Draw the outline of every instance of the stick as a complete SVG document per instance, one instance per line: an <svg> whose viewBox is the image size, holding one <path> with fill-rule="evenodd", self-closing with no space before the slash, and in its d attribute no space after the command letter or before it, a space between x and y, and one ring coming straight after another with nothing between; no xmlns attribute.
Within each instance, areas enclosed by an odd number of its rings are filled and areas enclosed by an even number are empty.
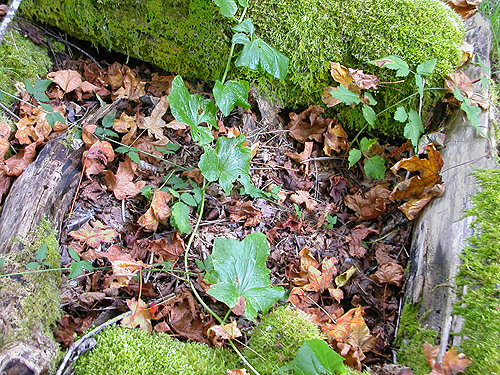
<svg viewBox="0 0 500 375"><path fill-rule="evenodd" d="M0 25L0 44L2 43L8 26L14 17L14 16L18 9L21 2L21 0L12 0L12 2L1 24Z"/></svg>

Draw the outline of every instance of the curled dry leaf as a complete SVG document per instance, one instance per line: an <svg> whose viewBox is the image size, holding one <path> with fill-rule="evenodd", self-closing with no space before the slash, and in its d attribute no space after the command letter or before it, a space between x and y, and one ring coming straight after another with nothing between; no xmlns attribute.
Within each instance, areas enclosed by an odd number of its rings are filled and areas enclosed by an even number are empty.
<svg viewBox="0 0 500 375"><path fill-rule="evenodd" d="M108 190L112 190L115 196L119 201L128 197L133 197L140 193L140 190L145 186L146 182L142 181L132 182L135 176L135 172L137 168L137 164L131 161L127 155L124 162L120 162L116 174L114 174L110 171L105 171L104 173L108 186Z"/></svg>
<svg viewBox="0 0 500 375"><path fill-rule="evenodd" d="M35 160L36 154L36 143L31 143L22 150L15 155L9 158L3 162L0 166L6 176L11 176L16 177L21 175L28 166L30 164Z"/></svg>
<svg viewBox="0 0 500 375"><path fill-rule="evenodd" d="M356 86L362 89L376 89L378 85L379 77L372 75L364 73L363 70L354 69L348 68L349 74L352 78ZM356 90L352 90L351 87L346 87L353 91L358 91Z"/></svg>
<svg viewBox="0 0 500 375"><path fill-rule="evenodd" d="M166 95L170 94L173 79L176 77L172 75L166 76L160 76L156 73L153 73L150 84L146 91L160 98L162 95Z"/></svg>
<svg viewBox="0 0 500 375"><path fill-rule="evenodd" d="M290 123L288 127L291 137L300 142L304 142L308 140L315 140L320 143L322 139L322 134L326 131L329 121L320 116L325 110L319 106L310 106L309 108L299 114L294 113L290 113Z"/></svg>
<svg viewBox="0 0 500 375"><path fill-rule="evenodd" d="M343 129L341 125L337 123L332 128L333 122L328 125L327 131L323 134L324 138L324 146L323 150L327 156L331 156L332 150L338 153L344 152L348 149L347 138L347 133Z"/></svg>
<svg viewBox="0 0 500 375"><path fill-rule="evenodd" d="M83 153L83 166L85 174L89 179L91 174L92 175L98 174L104 171L108 163L114 160L115 154L113 148L109 142L105 141L101 141L97 140L89 149Z"/></svg>
<svg viewBox="0 0 500 375"><path fill-rule="evenodd" d="M377 185L369 190L364 197L359 193L352 195L348 195L344 197L345 204L350 208L355 211L357 218L362 221L374 219L382 215L386 209L386 204L389 200L391 192L381 185Z"/></svg>
<svg viewBox="0 0 500 375"><path fill-rule="evenodd" d="M95 252L98 256L107 258L110 262L112 266L112 274L110 278L109 288L118 288L128 285L134 276L141 270L147 268L151 268L151 266L140 261L135 261L128 253L122 252L120 248L116 245L112 245L107 252L103 252L97 251Z"/></svg>
<svg viewBox="0 0 500 375"><path fill-rule="evenodd" d="M174 234L170 236L163 238L158 239L151 241L149 249L155 256L155 262L171 261L174 265L180 256L184 254L185 248L185 244L178 232L174 232Z"/></svg>
<svg viewBox="0 0 500 375"><path fill-rule="evenodd" d="M62 70L55 72L51 72L47 74L47 79L51 80L56 84L66 93L70 92L78 88L83 82L80 73L74 70Z"/></svg>
<svg viewBox="0 0 500 375"><path fill-rule="evenodd" d="M113 242L114 238L119 234L115 229L105 226L101 221L97 220L92 224L89 222L83 227L76 231L72 231L68 233L71 237L84 243L93 248L95 248L100 245L101 242L106 242L108 243Z"/></svg>
<svg viewBox="0 0 500 375"><path fill-rule="evenodd" d="M468 358L463 354L457 354L453 348L445 352L440 363L437 359L439 351L439 346L432 346L428 344L423 344L423 348L425 357L427 362L432 369L432 373L429 375L455 375L464 371L468 365L473 361Z"/></svg>
<svg viewBox="0 0 500 375"><path fill-rule="evenodd" d="M262 212L257 208L252 205L252 201L243 202L239 201L232 201L230 205L226 206L226 210L230 213L229 218L230 221L238 223L244 220L245 221L244 225L245 227L259 225L262 219Z"/></svg>
<svg viewBox="0 0 500 375"><path fill-rule="evenodd" d="M244 369L237 369L227 370L227 375L249 375L249 374L246 369L242 368Z"/></svg>
<svg viewBox="0 0 500 375"><path fill-rule="evenodd" d="M163 128L166 126L166 122L162 118L165 114L169 107L169 103L167 99L167 96L163 96L152 111L150 116L142 118L139 121L138 127L148 131L148 135L155 138L159 140L166 138L163 132Z"/></svg>
<svg viewBox="0 0 500 375"><path fill-rule="evenodd" d="M140 299L137 301L134 299L130 300L127 300L127 305L132 312L132 314L124 317L122 320L121 325L122 327L133 328L139 326L139 328L148 332L148 333L152 331L152 327L151 323L152 315L150 310L147 306L145 302Z"/></svg>
<svg viewBox="0 0 500 375"><path fill-rule="evenodd" d="M447 0L447 4L453 9L464 19L470 18L471 16L475 14L478 9L479 5L482 0Z"/></svg>
<svg viewBox="0 0 500 375"><path fill-rule="evenodd" d="M434 186L428 191L418 198L410 200L398 207L405 215L409 220L413 220L416 216L434 197L439 198L444 194L445 188L445 184L441 183Z"/></svg>
<svg viewBox="0 0 500 375"><path fill-rule="evenodd" d="M231 323L224 325L217 325L210 327L207 331L207 335L212 342L214 346L219 347L223 346L225 340L232 340L242 336L241 332L237 326L237 323L234 319Z"/></svg>
<svg viewBox="0 0 500 375"><path fill-rule="evenodd" d="M462 53L461 61L460 62L458 67L461 67L468 63L471 60L474 53L474 47L470 44L466 42L463 42L461 47Z"/></svg>
<svg viewBox="0 0 500 375"><path fill-rule="evenodd" d="M396 286L401 287L404 275L404 270L399 264L388 262L389 263L382 264L374 274L369 277L380 284L391 284Z"/></svg>
<svg viewBox="0 0 500 375"><path fill-rule="evenodd" d="M156 231L160 223L166 223L166 220L170 217L171 213L170 209L168 205L172 197L171 194L165 192L157 189L154 193L149 209L143 215L139 217L138 224L143 227L147 231Z"/></svg>
<svg viewBox="0 0 500 375"><path fill-rule="evenodd" d="M362 258L365 256L367 249L363 246L362 241L364 239L369 235L373 233L378 233L378 231L372 228L367 228L362 225L356 226L346 238L349 244L349 254L355 257Z"/></svg>
<svg viewBox="0 0 500 375"><path fill-rule="evenodd" d="M333 107L342 102L338 99L333 97L331 93L333 91L337 89L337 87L328 86L324 88L321 98L323 102L324 103L329 107Z"/></svg>
<svg viewBox="0 0 500 375"><path fill-rule="evenodd" d="M203 176L199 168L195 168L190 170L182 172L182 176L190 178L199 185L202 185L203 183Z"/></svg>
<svg viewBox="0 0 500 375"><path fill-rule="evenodd" d="M300 153L285 152L285 155L291 159L298 163L304 162L306 160L310 158L313 147L314 142L305 142L304 145L304 150Z"/></svg>
<svg viewBox="0 0 500 375"><path fill-rule="evenodd" d="M119 118L114 119L113 128L116 132L123 133L127 133L131 131L131 129L134 129L136 125L135 117L133 116L128 116L124 111L120 116Z"/></svg>
<svg viewBox="0 0 500 375"><path fill-rule="evenodd" d="M310 193L306 191L302 190L298 190L295 194L292 194L289 198L292 202L297 204L300 205L304 203L307 211L312 212L316 210L318 205L318 202L310 197Z"/></svg>
<svg viewBox="0 0 500 375"><path fill-rule="evenodd" d="M145 89L145 82L140 81L137 77L137 73L124 64L120 69L120 73L113 71L117 74L109 77L110 85L113 81L114 84L121 83L119 89L113 93L112 98L114 100L124 98L132 101L139 102L139 98L146 94Z"/></svg>

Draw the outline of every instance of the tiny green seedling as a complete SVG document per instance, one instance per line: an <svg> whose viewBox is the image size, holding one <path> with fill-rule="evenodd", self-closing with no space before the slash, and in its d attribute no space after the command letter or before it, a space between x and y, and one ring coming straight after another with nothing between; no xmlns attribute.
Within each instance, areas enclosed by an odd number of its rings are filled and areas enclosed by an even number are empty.
<svg viewBox="0 0 500 375"><path fill-rule="evenodd" d="M33 270L38 269L38 268L43 266L50 267L49 263L44 260L46 260L48 248L46 243L43 243L41 247L36 251L35 255L36 261L26 264L26 268Z"/></svg>
<svg viewBox="0 0 500 375"><path fill-rule="evenodd" d="M72 248L68 248L68 252L73 261L70 266L70 273L68 277L70 279L72 279L78 277L86 270L91 272L94 271L94 268L90 262L81 259L77 252L73 249Z"/></svg>
<svg viewBox="0 0 500 375"><path fill-rule="evenodd" d="M337 216L333 216L329 213L327 213L326 220L328 223L326 226L327 229L333 229L333 228L337 223L338 222L338 218Z"/></svg>

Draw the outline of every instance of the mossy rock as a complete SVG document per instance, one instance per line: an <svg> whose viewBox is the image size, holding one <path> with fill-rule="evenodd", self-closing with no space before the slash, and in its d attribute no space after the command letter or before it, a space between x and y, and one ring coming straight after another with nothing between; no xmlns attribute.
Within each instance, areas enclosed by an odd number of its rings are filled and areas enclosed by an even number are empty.
<svg viewBox="0 0 500 375"><path fill-rule="evenodd" d="M232 69L233 78L248 78L255 82L264 94L280 99L287 106L302 107L319 102L324 87L334 83L329 74L329 61L336 61L353 68L364 69L381 76L383 81L395 81L393 72L371 66L368 61L394 54L405 60L413 67L424 61L437 58L435 73L427 80L428 87L441 86L443 77L455 67L461 56L460 47L464 33L463 26L458 16L438 0L257 0L251 2L247 15L253 20L259 36L290 58L289 74L283 83L263 74L256 74L245 69ZM218 9L211 0L26 0L21 4L24 14L56 26L77 37L89 40L96 44L148 61L185 78L213 81L222 77L232 37L230 21L222 17ZM395 89L381 88L375 96L379 103L377 111L395 103L416 90L413 79ZM359 111L343 110L338 115L344 124L360 129L365 123ZM385 134L401 135L401 125L394 122L389 115L379 119L375 126Z"/></svg>

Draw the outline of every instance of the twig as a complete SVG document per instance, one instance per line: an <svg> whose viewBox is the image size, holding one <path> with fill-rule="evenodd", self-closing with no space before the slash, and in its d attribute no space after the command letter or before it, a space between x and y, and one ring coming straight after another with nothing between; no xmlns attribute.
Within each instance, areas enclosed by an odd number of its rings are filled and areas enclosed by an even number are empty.
<svg viewBox="0 0 500 375"><path fill-rule="evenodd" d="M19 117L14 113L7 108L4 104L0 103L0 108L4 111L14 119L17 121L20 121L20 117Z"/></svg>
<svg viewBox="0 0 500 375"><path fill-rule="evenodd" d="M0 25L0 45L3 41L4 37L7 30L8 26L14 17L21 2L21 0L12 0L12 2L1 24Z"/></svg>

